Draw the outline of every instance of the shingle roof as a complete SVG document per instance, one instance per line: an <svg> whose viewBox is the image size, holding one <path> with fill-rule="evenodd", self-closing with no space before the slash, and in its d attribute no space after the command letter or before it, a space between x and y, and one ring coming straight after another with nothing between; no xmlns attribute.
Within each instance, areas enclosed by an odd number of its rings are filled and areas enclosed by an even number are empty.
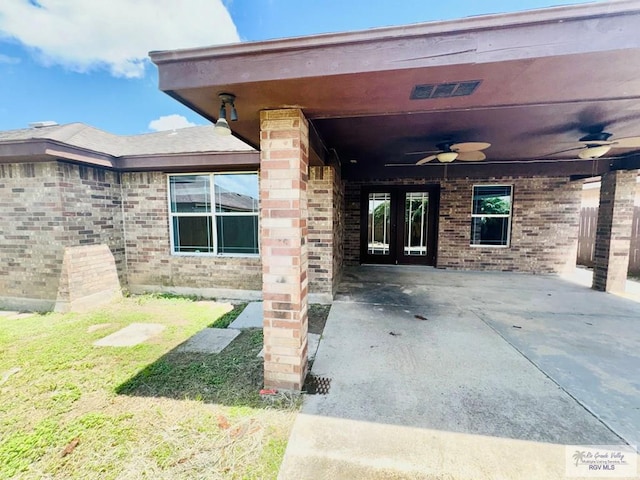
<svg viewBox="0 0 640 480"><path fill-rule="evenodd" d="M212 125L183 128L170 131L166 131L126 136L115 135L82 123L67 124L6 131L0 131L0 143L34 139L52 139L73 146L118 157L123 156L183 153L253 151L252 147L232 136L222 136L214 134Z"/></svg>

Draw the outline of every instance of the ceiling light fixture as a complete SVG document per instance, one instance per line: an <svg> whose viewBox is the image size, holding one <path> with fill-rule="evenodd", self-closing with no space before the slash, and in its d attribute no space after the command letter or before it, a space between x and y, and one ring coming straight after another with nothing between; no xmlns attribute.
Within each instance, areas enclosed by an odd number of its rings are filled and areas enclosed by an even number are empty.
<svg viewBox="0 0 640 480"><path fill-rule="evenodd" d="M440 163L448 163L452 162L458 157L458 153L454 151L445 151L447 152L442 152L436 155L436 157Z"/></svg>
<svg viewBox="0 0 640 480"><path fill-rule="evenodd" d="M227 111L226 106L229 105L231 109L230 116L231 121L238 121L238 115L234 103L235 99L235 95L227 93L222 93L218 95L221 103L218 120L215 125L214 132L218 135L226 136L231 134L231 129L226 119Z"/></svg>
<svg viewBox="0 0 640 480"><path fill-rule="evenodd" d="M612 145L588 145L579 152L578 156L582 159L595 159L601 157L610 151Z"/></svg>

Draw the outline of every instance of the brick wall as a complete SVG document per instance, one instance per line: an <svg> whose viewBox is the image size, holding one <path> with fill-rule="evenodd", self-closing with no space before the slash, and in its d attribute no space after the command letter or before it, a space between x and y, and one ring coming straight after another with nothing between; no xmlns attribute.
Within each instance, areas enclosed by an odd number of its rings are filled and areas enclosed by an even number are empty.
<svg viewBox="0 0 640 480"><path fill-rule="evenodd" d="M437 267L479 270L497 270L542 273L560 273L575 268L582 183L571 182L566 178L537 177L531 178L515 178L507 177L482 180L455 179L442 182L441 187ZM484 184L496 184L513 185L513 197L511 235L511 245L507 248L483 247L470 247L470 236L472 186Z"/></svg>
<svg viewBox="0 0 640 480"><path fill-rule="evenodd" d="M634 203L636 192L636 179L638 175L637 169L629 171L614 171L602 175L595 243L593 288L598 290L617 293L625 291L629 261L629 255L634 212Z"/></svg>
<svg viewBox="0 0 640 480"><path fill-rule="evenodd" d="M60 198L69 241L64 243L65 247L80 245L108 245L113 255L120 280L123 284L126 279L126 272L124 238L122 228L122 210L121 181L119 173L103 169L62 163L58 163L58 175L60 179Z"/></svg>
<svg viewBox="0 0 640 480"><path fill-rule="evenodd" d="M129 289L136 291L144 290L150 287L164 287L178 289L224 289L262 291L262 266L260 258L251 257L171 256L170 247L166 175L160 172L122 173ZM311 293L327 296L335 291L342 263L343 186L339 175L333 167L311 167L308 192L309 200L309 289Z"/></svg>
<svg viewBox="0 0 640 480"><path fill-rule="evenodd" d="M578 242L578 249L577 264L589 267L594 267L596 229L597 227L598 207L583 207L580 214L580 232ZM640 206L635 206L633 214L630 241L628 275L640 276Z"/></svg>
<svg viewBox="0 0 640 480"><path fill-rule="evenodd" d="M540 273L559 273L575 267L581 188L581 182L571 182L565 177L537 177L531 178L503 177L484 179L459 179L441 180L440 208L439 212L437 266L443 268L518 271ZM471 206L473 185L483 185L498 184L513 185L513 211L510 248L470 247ZM347 182L345 196L345 264L358 264L360 251L360 194L363 182ZM393 182L367 182L367 184L418 185L432 182L417 180L401 180Z"/></svg>
<svg viewBox="0 0 640 480"><path fill-rule="evenodd" d="M344 232L343 246L344 265L360 265L360 247L361 199L361 191L363 184L360 182L346 181L344 191ZM377 182L379 184L384 182Z"/></svg>
<svg viewBox="0 0 640 480"><path fill-rule="evenodd" d="M195 290L212 289L229 289L262 290L260 258L176 256L170 254L166 175L159 173L122 174L124 185L120 185L121 174L102 169L57 162L0 165L0 300L3 306L47 310L54 307L58 295L65 247L107 244L113 255L121 283L133 287L182 287ZM125 199L126 223L123 228L122 191ZM127 242L127 261L125 261L125 231Z"/></svg>
<svg viewBox="0 0 640 480"><path fill-rule="evenodd" d="M331 300L339 281L343 255L342 230L343 189L339 174L335 168L331 166L323 167L310 167L308 187L309 231L309 284L310 292L316 294L322 294L327 301Z"/></svg>
<svg viewBox="0 0 640 480"><path fill-rule="evenodd" d="M129 288L134 291L153 289L162 289L187 292L183 289L194 289L193 293L212 294L205 289L262 290L261 261L256 257L177 256L171 254L170 245L167 188L167 176L159 171L146 173L122 173L123 195Z"/></svg>
<svg viewBox="0 0 640 480"><path fill-rule="evenodd" d="M333 194L333 256L332 295L336 292L342 276L342 269L344 262L344 253L345 225L344 214L345 210L344 187L344 183L341 177L340 167L338 164L334 169Z"/></svg>
<svg viewBox="0 0 640 480"><path fill-rule="evenodd" d="M260 194L261 248L263 255L263 287L264 379L265 387L289 390L298 390L302 388L307 369L307 356L309 263L308 158L308 124L302 112L297 109L260 111L261 150Z"/></svg>
<svg viewBox="0 0 640 480"><path fill-rule="evenodd" d="M91 308L100 303L105 303L122 296L122 292L113 254L107 245L101 244L69 247L65 248L55 310L60 312L75 311Z"/></svg>
<svg viewBox="0 0 640 480"><path fill-rule="evenodd" d="M112 252L121 276L124 276L124 247L122 238L119 174L99 169L57 162L0 165L0 272L0 301L3 305L46 310L53 307L57 295L65 247L98 244L108 245Z"/></svg>

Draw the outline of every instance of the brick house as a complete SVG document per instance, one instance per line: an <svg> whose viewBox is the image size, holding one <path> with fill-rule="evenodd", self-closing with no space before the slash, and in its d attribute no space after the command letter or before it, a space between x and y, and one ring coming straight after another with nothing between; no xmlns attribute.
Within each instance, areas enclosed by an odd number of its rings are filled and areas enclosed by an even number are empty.
<svg viewBox="0 0 640 480"><path fill-rule="evenodd" d="M0 133L0 306L41 310L64 310L111 295L122 286L134 292L168 289L184 293L198 292L212 296L224 295L239 289L259 290L261 285L260 255L214 255L208 252L204 263L200 253L171 247L180 232L169 226L168 190L172 189L175 202L185 209L197 211L203 199L181 188L181 180L208 176L184 175L184 172L216 172L233 164L234 178L252 178L257 186L258 152L235 138L214 135L212 125L127 137L113 135L83 124L45 125ZM255 218L257 209L242 192L220 191L218 204L232 218L244 218L239 210L250 210ZM183 213L175 216L175 220L193 218ZM246 298L256 298L259 292L247 292Z"/></svg>
<svg viewBox="0 0 640 480"><path fill-rule="evenodd" d="M60 161L53 147L35 164L8 155L0 143L0 164L0 192L18 189L0 200L0 210L24 220L22 230L33 230L41 218L65 209L72 184L95 181L95 187L122 186L109 202L122 203L112 217L123 224L122 234L104 233L102 227L75 231L63 226L59 239L76 246L82 233L92 229L91 243L109 243L123 283L133 290L166 288L178 291L240 289L264 299L265 385L299 390L307 368L307 305L311 294L329 301L335 292L343 266L372 263L429 265L438 268L514 271L553 274L574 269L583 179L602 176L594 289L620 291L626 277L635 180L640 163L638 100L640 96L640 2L620 1L309 37L150 53L159 68L160 89L220 126L221 115L233 109L232 133L257 150L202 155L197 152L135 155L122 149L112 160L97 158L91 163L71 152ZM62 205L47 210L17 197L30 184L37 194L52 175L57 179ZM220 191L252 197L241 212L225 211ZM1 251L21 267L19 244ZM48 255L46 268L53 269L61 258ZM10 283L5 269L0 285L5 292ZM233 105L221 101L235 97Z"/></svg>

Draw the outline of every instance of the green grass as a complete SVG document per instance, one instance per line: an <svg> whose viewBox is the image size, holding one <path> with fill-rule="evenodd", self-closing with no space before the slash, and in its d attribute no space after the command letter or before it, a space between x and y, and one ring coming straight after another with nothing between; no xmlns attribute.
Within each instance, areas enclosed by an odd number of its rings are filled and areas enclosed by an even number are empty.
<svg viewBox="0 0 640 480"><path fill-rule="evenodd" d="M147 367L117 388L118 393L140 396L155 396L202 401L210 403L220 403L231 406L247 406L259 408L263 404L258 392L263 379L262 360L257 355L262 347L263 338L261 330L246 330L239 335L234 342L219 354L169 353Z"/></svg>
<svg viewBox="0 0 640 480"><path fill-rule="evenodd" d="M240 315L247 305L247 302L234 305L233 309L227 312L219 318L209 325L209 327L216 328L226 328Z"/></svg>
<svg viewBox="0 0 640 480"><path fill-rule="evenodd" d="M276 477L297 406L296 402L265 405L258 395L262 382L262 362L256 355L262 344L261 330L244 331L222 354L200 355L173 352L174 348L199 331L231 312L241 311L241 307L186 298L150 295L128 298L96 311L80 314L47 314L16 320L0 317L0 380L8 372L13 372L0 386L0 478L104 479L137 478L172 479L205 478L267 479ZM93 342L134 322L161 323L166 327L162 334L134 347L94 347ZM75 438L79 443L64 457L62 453Z"/></svg>

